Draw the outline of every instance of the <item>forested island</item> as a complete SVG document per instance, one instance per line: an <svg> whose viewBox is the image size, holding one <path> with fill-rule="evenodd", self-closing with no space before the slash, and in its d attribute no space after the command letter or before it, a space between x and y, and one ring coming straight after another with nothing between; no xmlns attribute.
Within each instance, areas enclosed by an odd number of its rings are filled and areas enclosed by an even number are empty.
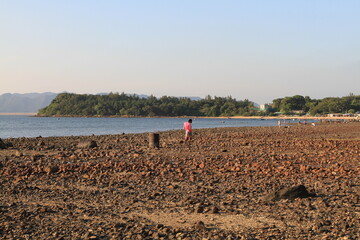
<svg viewBox="0 0 360 240"><path fill-rule="evenodd" d="M219 116L250 115L255 113L253 102L248 100L238 101L231 97L214 97L208 96L204 99L198 100L194 100L184 97L173 97L165 96L158 98L151 96L145 98L134 95L111 93L107 95L93 95L83 94L61 93L46 107L39 110L39 115L51 116L52 115L68 115L91 116L110 116L114 115L127 116L146 116L150 117L157 116L165 116L169 117L178 116L210 116L214 117Z"/></svg>
<svg viewBox="0 0 360 240"><path fill-rule="evenodd" d="M247 99L243 100L237 100L231 97L213 97L209 95L203 99L197 100L192 100L186 97L179 97L163 96L159 98L154 96L144 97L140 97L137 95L130 95L123 93L110 93L106 95L76 94L72 93L61 93L46 107L39 110L38 116L116 116L149 117L162 116L167 117L190 116L216 117L223 116L227 117L236 116L274 116L279 114L290 115L322 115L330 113L346 113L353 114L360 111L360 95L351 95L339 98L332 97L321 99L312 99L307 96L296 95L291 97L287 97L274 99L272 103L263 105L259 108L251 101Z"/></svg>

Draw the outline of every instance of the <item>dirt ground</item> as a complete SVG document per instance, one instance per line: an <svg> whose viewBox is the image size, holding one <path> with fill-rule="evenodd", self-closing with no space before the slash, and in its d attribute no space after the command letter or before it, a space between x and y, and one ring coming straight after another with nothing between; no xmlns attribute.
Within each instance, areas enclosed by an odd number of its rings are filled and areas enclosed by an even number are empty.
<svg viewBox="0 0 360 240"><path fill-rule="evenodd" d="M7 149L0 149L0 239L210 239L360 239L360 122L347 123L322 123L315 126L305 125L293 125L286 127L257 127L202 129L195 129L191 144L183 144L183 131L160 132L160 148L148 148L148 134L133 134L94 136L2 139ZM268 197L282 189L303 184L310 195L305 197L292 199L283 198L272 200ZM90 146L90 140L96 143L96 147Z"/></svg>

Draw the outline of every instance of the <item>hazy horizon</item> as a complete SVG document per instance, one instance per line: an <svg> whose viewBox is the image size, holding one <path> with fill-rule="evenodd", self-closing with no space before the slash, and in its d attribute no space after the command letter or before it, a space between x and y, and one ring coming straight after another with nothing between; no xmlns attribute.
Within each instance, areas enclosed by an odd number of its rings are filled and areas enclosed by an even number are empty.
<svg viewBox="0 0 360 240"><path fill-rule="evenodd" d="M0 40L0 85L0 93L65 92L94 94L105 92L120 92L160 96L206 97L206 95L226 97L231 96L239 100L248 99L259 104L269 103L274 99L287 96L302 95L317 99L346 96L350 93L359 94L360 84L360 2L354 0L344 1L325 0L293 2L281 0L267 1L168 1L108 1L104 2L90 1L36 1L13 0L0 3L0 30L3 34Z"/></svg>

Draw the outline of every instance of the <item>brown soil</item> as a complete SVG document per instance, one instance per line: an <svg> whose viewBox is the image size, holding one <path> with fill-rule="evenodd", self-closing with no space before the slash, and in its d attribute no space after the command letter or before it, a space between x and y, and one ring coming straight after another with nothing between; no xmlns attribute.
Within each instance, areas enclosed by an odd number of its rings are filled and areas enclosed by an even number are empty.
<svg viewBox="0 0 360 240"><path fill-rule="evenodd" d="M189 145L182 144L183 132L179 131L160 132L160 149L148 149L148 134L132 134L80 137L19 138L2 140L10 147L0 150L0 239L7 239L359 239L360 218L360 123L344 123L320 124L315 127L307 125L283 127L224 128L195 130L193 142ZM292 200L266 201L267 194L283 188L292 187L301 184L311 193L310 197ZM78 143L91 140L96 141L97 148L79 148Z"/></svg>

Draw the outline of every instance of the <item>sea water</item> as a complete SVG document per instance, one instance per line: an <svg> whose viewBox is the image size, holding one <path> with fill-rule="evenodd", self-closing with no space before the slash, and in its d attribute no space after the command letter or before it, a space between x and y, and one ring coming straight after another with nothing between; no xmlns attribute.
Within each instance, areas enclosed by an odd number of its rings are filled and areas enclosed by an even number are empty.
<svg viewBox="0 0 360 240"><path fill-rule="evenodd" d="M55 136L77 136L114 134L156 132L170 130L181 130L184 122L189 118L98 118L60 117L62 118L48 117L18 116L0 116L0 138L29 137L35 137L40 136L44 137ZM234 127L257 126L276 126L278 119L231 119L209 118L193 118L192 129L203 128Z"/></svg>

